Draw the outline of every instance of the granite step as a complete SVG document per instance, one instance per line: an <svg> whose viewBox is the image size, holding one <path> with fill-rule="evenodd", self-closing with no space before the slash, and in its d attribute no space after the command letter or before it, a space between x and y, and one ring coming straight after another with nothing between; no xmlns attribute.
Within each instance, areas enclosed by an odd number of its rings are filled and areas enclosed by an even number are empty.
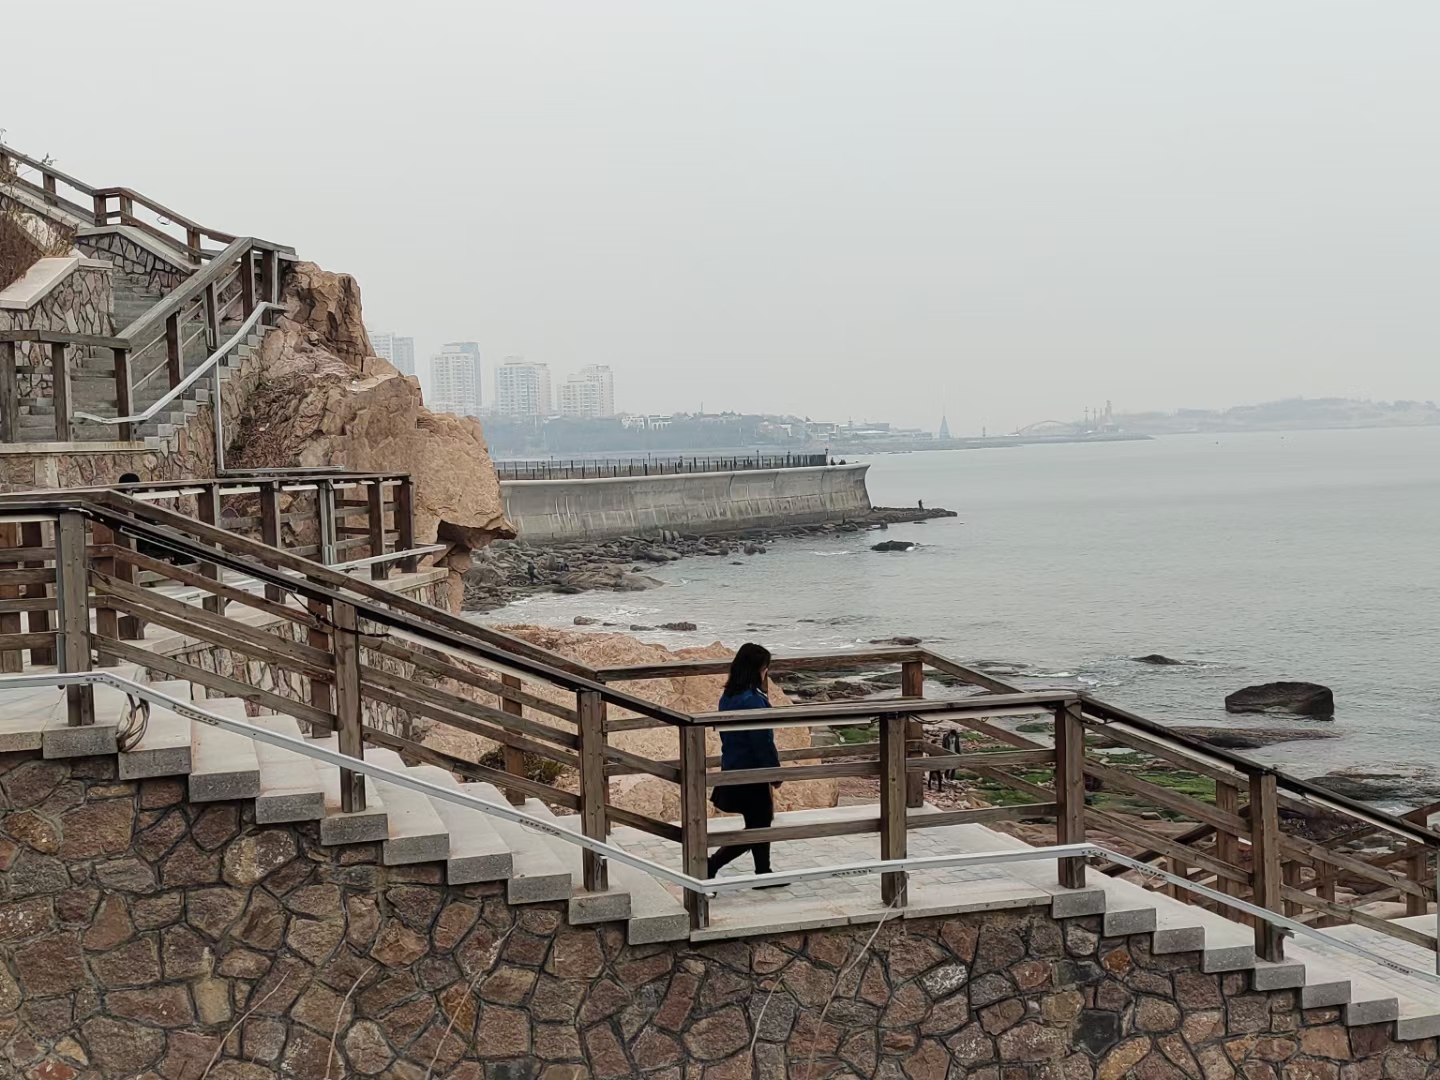
<svg viewBox="0 0 1440 1080"><path fill-rule="evenodd" d="M630 914L627 923L627 941L631 946L687 939L690 933L689 914L680 900L675 897L665 885L645 871L612 859L608 861L608 874L612 890L629 894ZM576 815L558 816L554 819L561 827L571 831L579 831L580 819ZM573 845L565 844L573 851L580 851Z"/></svg>
<svg viewBox="0 0 1440 1080"><path fill-rule="evenodd" d="M260 773L261 791L255 802L256 824L269 824L323 819L325 815L325 795L323 786L317 774L314 760L294 751L256 741L255 747ZM298 722L292 717L282 714L253 716L251 722L270 731L298 739L303 737Z"/></svg>
<svg viewBox="0 0 1440 1080"><path fill-rule="evenodd" d="M562 867L570 871L572 882L572 892L568 906L568 921L573 925L579 925L628 920L632 914L631 894L620 886L612 872L610 889L598 892L587 891L584 887L582 848L555 836L547 835L543 838ZM558 829L566 827L547 805L535 799L528 799L522 808L530 816L549 823Z"/></svg>
<svg viewBox="0 0 1440 1080"><path fill-rule="evenodd" d="M569 900L573 890L571 873L558 859L542 835L521 825L495 818L489 824L510 850L512 857L512 873L507 882L507 902L517 904ZM504 797L491 783L460 783L460 789L481 799L498 803L506 802ZM530 812L529 803L520 809Z"/></svg>
<svg viewBox="0 0 1440 1080"><path fill-rule="evenodd" d="M193 740L190 719L162 706L151 703L144 731L139 741L128 749L120 752L117 758L117 776L121 781L166 776L188 775L192 770ZM176 680L152 685L156 691L180 700L189 700L192 693L191 683Z"/></svg>
<svg viewBox="0 0 1440 1080"><path fill-rule="evenodd" d="M338 766L315 760L314 767L324 793L324 814L320 826L321 843L328 846L383 841L388 838L389 831L387 810L373 781L365 777L366 806L364 810L348 813L341 811L340 774ZM331 734L322 738L309 741L338 753L338 736Z"/></svg>
<svg viewBox="0 0 1440 1080"><path fill-rule="evenodd" d="M444 823L449 835L449 851L447 857L447 881L453 885L510 879L514 870L512 851L491 824L495 820L481 811L437 798L430 798L431 805ZM448 770L432 765L419 765L408 768L411 774L436 785L458 789L459 781Z"/></svg>
<svg viewBox="0 0 1440 1080"><path fill-rule="evenodd" d="M189 776L189 797L195 802L253 799L260 795L260 773L254 741L243 735L231 732L201 721L192 721L192 767ZM250 722L245 703L241 698L211 698L195 702L198 707L226 718Z"/></svg>
<svg viewBox="0 0 1440 1080"><path fill-rule="evenodd" d="M1123 879L1094 874L1093 878L1106 892L1105 935L1142 932L1128 928L1127 924L1153 918L1152 949L1156 954L1201 952L1201 970L1208 973L1250 970L1256 966L1253 930L1222 915L1182 901Z"/></svg>
<svg viewBox="0 0 1440 1080"><path fill-rule="evenodd" d="M375 778L374 786L387 807L388 827L387 836L382 845L382 864L387 865L404 865L447 860L450 848L449 833L444 823L425 794ZM366 762L397 772L405 772L407 768L399 754L384 748L365 747Z"/></svg>

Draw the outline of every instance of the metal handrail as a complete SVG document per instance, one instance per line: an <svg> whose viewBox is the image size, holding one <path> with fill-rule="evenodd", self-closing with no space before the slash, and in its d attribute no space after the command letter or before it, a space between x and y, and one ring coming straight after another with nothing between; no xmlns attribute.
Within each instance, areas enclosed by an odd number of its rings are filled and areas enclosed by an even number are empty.
<svg viewBox="0 0 1440 1080"><path fill-rule="evenodd" d="M1328 935L1316 928L1090 842L1023 848L1006 851L867 860L853 863L776 872L703 879L670 868L575 830L561 828L507 804L479 798L463 791L418 778L407 771L395 771L305 740L225 717L113 673L104 670L63 674L0 676L0 691L45 686L109 685L131 697L162 706L187 718L421 794L505 820L631 867L693 893L715 895L769 885L789 884L833 878L1093 857L1124 865L1141 875L1176 886L1290 932L1318 940L1402 974L1440 986L1440 973L1411 968L1350 941Z"/></svg>
<svg viewBox="0 0 1440 1080"><path fill-rule="evenodd" d="M249 333L268 310L284 310L284 305L261 302L235 333L213 352L210 357L179 383L142 413L121 417L103 417L77 410L74 414L75 418L108 425L143 423L151 419L208 373Z"/></svg>
<svg viewBox="0 0 1440 1080"><path fill-rule="evenodd" d="M162 324L186 302L200 295L206 286L213 284L234 269L233 264L249 251L255 242L252 237L239 237L231 243L205 267L192 274L180 285L124 329L119 335L134 342Z"/></svg>

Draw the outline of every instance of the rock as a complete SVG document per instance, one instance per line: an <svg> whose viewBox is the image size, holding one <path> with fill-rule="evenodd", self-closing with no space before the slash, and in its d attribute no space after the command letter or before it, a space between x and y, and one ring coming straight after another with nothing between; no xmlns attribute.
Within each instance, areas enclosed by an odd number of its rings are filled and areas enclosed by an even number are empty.
<svg viewBox="0 0 1440 1080"><path fill-rule="evenodd" d="M909 551L919 546L914 542L910 541L899 541L893 540L879 543L872 546L871 550L879 552L886 552Z"/></svg>
<svg viewBox="0 0 1440 1080"><path fill-rule="evenodd" d="M1244 688L1225 697L1226 712L1239 713L1257 713L1274 712L1313 716L1334 716L1334 700L1332 691L1322 685L1304 682L1274 682Z"/></svg>
<svg viewBox="0 0 1440 1080"><path fill-rule="evenodd" d="M408 472L415 477L416 541L450 543L460 551L483 547L493 539L515 535L504 515L498 483L478 421L425 409L418 380L404 376L384 360L373 356L363 325L358 285L349 276L330 273L303 261L289 270L284 298L288 309L259 351L232 378L225 400L227 430L234 433L233 468L341 466L359 472Z"/></svg>
<svg viewBox="0 0 1440 1080"><path fill-rule="evenodd" d="M876 639L871 639L869 643L875 645L916 646L922 644L922 639L910 636L899 635L888 638Z"/></svg>
<svg viewBox="0 0 1440 1080"><path fill-rule="evenodd" d="M597 619L581 615L574 617L573 624L577 626L587 626L596 625L599 621Z"/></svg>
<svg viewBox="0 0 1440 1080"><path fill-rule="evenodd" d="M633 632L643 632L654 631L655 627L642 624L630 624L629 629Z"/></svg>
<svg viewBox="0 0 1440 1080"><path fill-rule="evenodd" d="M1310 782L1342 796L1362 801L1394 800L1422 804L1440 799L1440 778L1424 767L1396 767L1389 769L1344 769L1311 778Z"/></svg>
<svg viewBox="0 0 1440 1080"><path fill-rule="evenodd" d="M1178 726L1171 729L1201 740L1207 744L1226 749L1255 749L1287 742L1339 738L1338 733L1310 728L1261 728L1240 730L1194 726Z"/></svg>
<svg viewBox="0 0 1440 1080"><path fill-rule="evenodd" d="M659 629L677 632L693 632L699 629L695 623L686 621L679 621L659 624Z"/></svg>
<svg viewBox="0 0 1440 1080"><path fill-rule="evenodd" d="M1130 658L1134 662L1158 666L1183 666L1190 662L1172 658L1162 654L1154 653Z"/></svg>

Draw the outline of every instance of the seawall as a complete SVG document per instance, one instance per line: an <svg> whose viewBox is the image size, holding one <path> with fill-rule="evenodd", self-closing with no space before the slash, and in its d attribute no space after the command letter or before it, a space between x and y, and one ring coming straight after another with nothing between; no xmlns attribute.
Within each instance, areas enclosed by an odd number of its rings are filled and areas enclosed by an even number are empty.
<svg viewBox="0 0 1440 1080"><path fill-rule="evenodd" d="M753 528L820 524L862 517L872 509L865 482L868 464L577 480L504 481L500 485L506 513L522 542L543 543L633 535L652 535L664 530L697 534L731 533Z"/></svg>

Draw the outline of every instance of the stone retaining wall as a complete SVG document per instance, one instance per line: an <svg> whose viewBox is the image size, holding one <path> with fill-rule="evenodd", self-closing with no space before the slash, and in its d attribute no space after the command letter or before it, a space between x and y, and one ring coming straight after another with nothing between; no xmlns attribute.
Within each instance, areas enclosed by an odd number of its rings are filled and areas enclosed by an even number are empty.
<svg viewBox="0 0 1440 1080"><path fill-rule="evenodd" d="M125 273L146 278L150 287L163 293L168 293L184 282L196 270L178 265L177 261L160 256L119 232L84 231L77 238L76 245L96 257L108 259L119 270Z"/></svg>
<svg viewBox="0 0 1440 1080"><path fill-rule="evenodd" d="M81 262L28 309L18 310L0 308L0 330L19 329L39 329L98 336L111 336L113 304L110 269ZM16 381L17 395L21 398L39 397L48 401L53 397L50 345L21 341L16 348L16 365L35 366L39 371L17 373ZM70 346L68 350L73 363L90 350L85 346Z"/></svg>
<svg viewBox="0 0 1440 1080"><path fill-rule="evenodd" d="M620 925L570 928L561 904L509 907L500 884L448 887L438 866L379 866L377 845L324 849L313 825L256 828L250 803L187 805L181 779L117 783L113 758L46 761L28 753L0 755L0 1075L28 1080L244 1080L378 1077L384 1080L570 1080L646 1076L669 1080L806 1077L941 1080L1421 1080L1436 1074L1436 1041L1392 1044L1387 1025L1346 1029L1336 1009L1300 1010L1294 991L1252 993L1243 974L1202 975L1196 954L1152 956L1146 938L1102 939L1097 918L1054 923L1045 909L991 912L834 928L704 945L628 946Z"/></svg>

